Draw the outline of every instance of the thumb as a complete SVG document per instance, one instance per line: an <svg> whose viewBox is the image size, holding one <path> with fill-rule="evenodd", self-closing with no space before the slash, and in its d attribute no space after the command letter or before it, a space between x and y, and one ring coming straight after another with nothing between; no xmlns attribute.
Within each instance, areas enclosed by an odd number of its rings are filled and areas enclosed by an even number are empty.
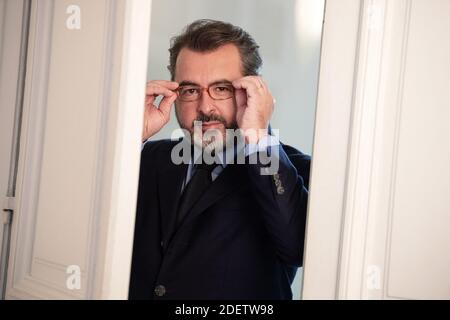
<svg viewBox="0 0 450 320"><path fill-rule="evenodd" d="M159 109L162 114L167 118L170 114L172 104L173 104L177 97L176 93L169 97L164 97L161 101L159 105Z"/></svg>

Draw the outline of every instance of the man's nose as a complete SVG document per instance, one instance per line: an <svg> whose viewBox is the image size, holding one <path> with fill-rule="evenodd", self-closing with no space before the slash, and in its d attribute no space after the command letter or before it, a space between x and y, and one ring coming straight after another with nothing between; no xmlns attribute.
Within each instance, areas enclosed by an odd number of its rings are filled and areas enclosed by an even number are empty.
<svg viewBox="0 0 450 320"><path fill-rule="evenodd" d="M200 111L205 114L208 115L215 109L214 102L215 104L215 100L211 98L208 91L204 89L198 101L198 111Z"/></svg>

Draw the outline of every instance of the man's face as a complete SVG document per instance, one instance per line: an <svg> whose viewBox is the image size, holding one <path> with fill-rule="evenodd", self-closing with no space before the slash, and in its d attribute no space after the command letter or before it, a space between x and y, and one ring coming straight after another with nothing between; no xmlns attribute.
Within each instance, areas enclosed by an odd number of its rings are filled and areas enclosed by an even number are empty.
<svg viewBox="0 0 450 320"><path fill-rule="evenodd" d="M175 77L175 81L179 83L181 87L186 84L193 85L203 88L207 88L211 85L217 83L230 83L235 80L242 78L240 54L236 46L232 44L227 44L213 51L207 52L195 52L187 48L183 48L179 53L176 64ZM201 97L196 101L185 102L178 99L175 104L176 108L176 114L180 127L189 131L192 136L194 128L194 120L202 121L202 131L204 132L209 129L218 129L222 134L222 136L225 140L225 129L229 128L233 129L237 128L236 119L236 105L234 95L232 98L224 100L215 100L210 96L206 90L201 90Z"/></svg>

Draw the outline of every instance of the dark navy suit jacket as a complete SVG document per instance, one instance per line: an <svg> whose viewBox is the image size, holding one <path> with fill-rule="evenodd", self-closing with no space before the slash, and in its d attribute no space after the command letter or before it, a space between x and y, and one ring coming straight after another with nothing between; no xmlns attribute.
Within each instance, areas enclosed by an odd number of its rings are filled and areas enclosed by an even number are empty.
<svg viewBox="0 0 450 320"><path fill-rule="evenodd" d="M279 148L279 170L277 175L260 175L261 164L228 164L201 199L194 206L180 225L176 225L176 210L188 164L176 165L171 162L171 149L178 141L161 140L146 143L142 152L129 298L134 299L292 299L291 284L298 267L302 266L310 164L310 157L289 146L281 144Z"/></svg>

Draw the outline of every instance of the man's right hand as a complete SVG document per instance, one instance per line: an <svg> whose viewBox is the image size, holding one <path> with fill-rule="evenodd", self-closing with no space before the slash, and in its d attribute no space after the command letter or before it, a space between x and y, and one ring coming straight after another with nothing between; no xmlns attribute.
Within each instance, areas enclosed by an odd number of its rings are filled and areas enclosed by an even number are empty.
<svg viewBox="0 0 450 320"><path fill-rule="evenodd" d="M146 91L143 131L142 134L142 141L144 142L149 138L155 134L169 121L170 117L171 107L177 97L177 94L174 90L178 89L179 84L175 82L160 80L156 80L147 82ZM158 106L154 105L155 98L161 95L163 98Z"/></svg>

